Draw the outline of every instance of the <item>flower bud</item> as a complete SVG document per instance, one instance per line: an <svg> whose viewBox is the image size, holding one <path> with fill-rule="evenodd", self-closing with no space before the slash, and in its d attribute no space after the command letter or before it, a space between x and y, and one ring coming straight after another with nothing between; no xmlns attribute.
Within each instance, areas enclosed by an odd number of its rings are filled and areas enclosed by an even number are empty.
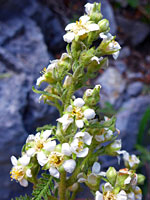
<svg viewBox="0 0 150 200"><path fill-rule="evenodd" d="M66 88L70 86L72 82L72 77L67 75L64 82L63 87Z"/></svg>
<svg viewBox="0 0 150 200"><path fill-rule="evenodd" d="M106 173L106 176L108 180L111 184L112 185L114 185L116 181L117 173L114 167L109 167L109 168Z"/></svg>
<svg viewBox="0 0 150 200"><path fill-rule="evenodd" d="M128 154L130 153L126 152L123 154L124 163L127 168L136 169L138 166L140 162L139 158L135 155L134 154L130 155Z"/></svg>
<svg viewBox="0 0 150 200"><path fill-rule="evenodd" d="M84 102L85 100L86 105L93 106L97 104L99 102L100 96L99 94L101 86L100 85L96 85L94 89L93 90L91 89L87 89L84 94L83 96Z"/></svg>
<svg viewBox="0 0 150 200"><path fill-rule="evenodd" d="M39 97L39 102L42 100L44 100L45 103L47 100L54 101L54 97L43 94ZM44 89L45 92L49 92L48 93L57 95L57 92L55 88L54 88L50 85L48 86Z"/></svg>
<svg viewBox="0 0 150 200"><path fill-rule="evenodd" d="M116 140L112 143L107 146L106 145L105 152L109 155L116 156L117 154L117 150L118 152L121 148L121 141L122 140L118 139Z"/></svg>
<svg viewBox="0 0 150 200"><path fill-rule="evenodd" d="M100 32L104 32L109 31L109 21L106 19L102 19L104 20L100 20L98 23L100 30Z"/></svg>
<svg viewBox="0 0 150 200"><path fill-rule="evenodd" d="M92 12L91 17L90 15L90 20L96 22L96 23L100 21L102 19L103 15L99 12Z"/></svg>
<svg viewBox="0 0 150 200"><path fill-rule="evenodd" d="M141 185L144 184L145 178L145 176L141 174L138 174L137 177L137 184Z"/></svg>
<svg viewBox="0 0 150 200"><path fill-rule="evenodd" d="M68 188L71 192L76 191L78 188L79 185L76 181L73 185Z"/></svg>

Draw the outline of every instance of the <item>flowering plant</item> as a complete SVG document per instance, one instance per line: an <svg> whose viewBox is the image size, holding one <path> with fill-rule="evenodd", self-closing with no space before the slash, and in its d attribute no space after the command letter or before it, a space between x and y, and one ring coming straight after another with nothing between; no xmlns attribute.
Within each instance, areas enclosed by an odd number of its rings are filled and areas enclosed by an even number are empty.
<svg viewBox="0 0 150 200"><path fill-rule="evenodd" d="M67 32L63 38L68 44L66 49L68 53L63 53L60 59L51 61L47 68L42 71L42 75L37 80L36 86L40 86L43 82L47 82L47 87L43 90L38 90L33 87L33 91L40 94L39 101L43 101L49 105L55 106L58 110L61 116L57 119L57 126L46 126L39 132L34 135L29 135L22 149L21 156L18 160L12 155L11 160L13 166L10 173L12 178L18 182L23 186L27 187L29 182L34 183L33 191L31 199L36 200L47 199L73 200L80 188L80 184L83 183L90 189L96 200L128 200L142 200L142 195L141 190L137 185L143 183L144 176L140 174L136 174L136 169L141 161L134 155L130 155L125 151L121 149L121 140L117 139L119 131L115 126L115 116L110 119L106 117L102 118L99 115L98 103L100 99L100 85L96 85L93 89L86 89L82 98L77 98L73 95L77 90L85 86L88 80L95 77L99 69L108 65L108 55L112 55L115 60L119 56L120 45L115 41L115 37L109 33L109 21L103 18L101 11L101 3L96 3L92 4L88 3L85 6L85 14L75 23L68 24L65 29ZM101 171L101 165L98 158L103 155L117 156L119 159L122 153L126 168L116 171L114 167L109 167L106 172ZM41 178L38 178L42 170L49 173L43 173ZM31 198L26 196L19 199L29 199ZM100 183L102 186L101 192L99 189ZM97 40L98 46L94 45Z"/></svg>

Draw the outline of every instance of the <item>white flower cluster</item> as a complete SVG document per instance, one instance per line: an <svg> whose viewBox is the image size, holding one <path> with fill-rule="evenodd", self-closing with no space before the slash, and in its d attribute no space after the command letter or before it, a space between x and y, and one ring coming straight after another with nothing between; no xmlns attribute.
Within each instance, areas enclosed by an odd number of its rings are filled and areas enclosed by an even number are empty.
<svg viewBox="0 0 150 200"><path fill-rule="evenodd" d="M98 191L96 192L95 196L95 200L109 200L107 199L116 200L142 200L142 194L141 190L137 185L137 175L135 173L131 172L127 169L126 168L124 169L119 170L119 173L118 173L120 177L125 175L126 176L127 176L125 180L124 181L124 185L128 185L128 189L122 189L116 193L115 191L115 187L110 184L109 182L105 183L103 187L103 191L102 193ZM124 188L126 187L124 186L123 186ZM129 189L130 187L130 191ZM117 185L117 182L116 183Z"/></svg>
<svg viewBox="0 0 150 200"><path fill-rule="evenodd" d="M111 51L115 53L112 53L114 59L117 59L119 55L119 51L121 48L118 42L114 41L114 38L110 33L106 32L101 32L99 25L92 21L91 22L90 16L92 13L94 6L94 4L88 3L85 6L85 10L86 14L85 15L80 17L78 22L77 20L76 23L71 23L67 25L65 29L67 32L63 37L64 41L68 43L71 43L74 39L76 40L80 39L81 40L85 39L88 35L89 32L93 32L96 31L101 33L99 35L101 39L103 39L103 42L108 42L107 50L108 52ZM95 56L92 56L94 57L90 60L96 60L99 65L100 63L100 62L103 58L101 57L99 58ZM98 5L98 4L99 3L95 4Z"/></svg>
<svg viewBox="0 0 150 200"><path fill-rule="evenodd" d="M64 132L69 126L69 125L73 123L75 119L75 123L78 128L83 128L84 124L85 123L89 120L93 119L95 116L96 115L94 110L85 106L85 103L83 99L82 98L78 98L76 99L75 99L73 103L69 106L65 112L65 114L60 118L56 120L61 123L62 123L63 128Z"/></svg>

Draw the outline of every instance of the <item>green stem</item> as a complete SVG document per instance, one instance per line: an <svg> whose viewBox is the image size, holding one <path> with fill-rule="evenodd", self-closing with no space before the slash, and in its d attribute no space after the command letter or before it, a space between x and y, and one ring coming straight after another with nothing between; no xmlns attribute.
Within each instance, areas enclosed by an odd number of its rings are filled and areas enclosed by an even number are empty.
<svg viewBox="0 0 150 200"><path fill-rule="evenodd" d="M66 99L65 105L65 109L68 107L70 103L70 99L71 99L74 92L74 83L72 83L69 90L68 89L68 93Z"/></svg>
<svg viewBox="0 0 150 200"><path fill-rule="evenodd" d="M66 198L66 172L65 171L61 173L60 176L59 190L59 200L65 200Z"/></svg>
<svg viewBox="0 0 150 200"><path fill-rule="evenodd" d="M78 190L78 189L73 192L70 200L74 200L77 194Z"/></svg>

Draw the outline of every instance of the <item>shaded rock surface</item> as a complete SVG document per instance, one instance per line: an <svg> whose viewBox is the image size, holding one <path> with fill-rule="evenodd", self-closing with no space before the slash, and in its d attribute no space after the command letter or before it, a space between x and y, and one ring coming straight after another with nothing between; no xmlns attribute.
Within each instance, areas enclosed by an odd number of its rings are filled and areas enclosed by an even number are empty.
<svg viewBox="0 0 150 200"><path fill-rule="evenodd" d="M40 74L39 73L48 63L52 56L48 52L43 35L43 31L36 15L45 23L52 15L51 11L48 10L40 5L35 1L9 1L3 3L0 9L0 46L0 71L1 73L5 72L11 75L9 78L0 79L0 110L1 114L0 127L0 164L1 168L0 173L0 182L1 188L0 192L1 200L7 200L14 196L18 196L30 190L30 187L25 189L18 184L10 181L10 177L9 172L11 168L10 157L11 155L20 156L21 148L28 134L35 133L36 126L41 126L47 123L51 123L56 117L57 113L55 109L38 103L38 95L34 95L31 89L37 78ZM45 12L49 13L48 17L45 20L44 16ZM30 13L25 10L26 7L30 7ZM52 23L52 27L54 27L56 23L55 19ZM51 34L53 34L53 29L50 28ZM58 38L54 38L58 43ZM40 11L37 11L39 7ZM56 46L56 43L52 44Z"/></svg>
<svg viewBox="0 0 150 200"><path fill-rule="evenodd" d="M114 105L124 91L125 90L126 82L122 77L118 70L114 68L110 67L96 80L96 84L100 84L102 86L101 91L101 99L100 104L101 102L102 106L106 103L104 102L108 102Z"/></svg>
<svg viewBox="0 0 150 200"><path fill-rule="evenodd" d="M142 118L146 110L150 104L150 96L138 96L140 97L130 99L122 105L122 107L118 113L117 116L117 121L116 125L119 129L121 133L120 136L121 137L123 142L123 147L121 148L125 149L130 152L133 151L134 148L136 143L137 135L139 129L139 125Z"/></svg>
<svg viewBox="0 0 150 200"><path fill-rule="evenodd" d="M143 42L146 37L150 34L150 27L146 24L138 21L134 21L130 19L131 20L121 17L123 16L117 16L117 23L122 30L122 31L126 33L126 41L129 40L133 46L137 46L138 45L142 42Z"/></svg>

